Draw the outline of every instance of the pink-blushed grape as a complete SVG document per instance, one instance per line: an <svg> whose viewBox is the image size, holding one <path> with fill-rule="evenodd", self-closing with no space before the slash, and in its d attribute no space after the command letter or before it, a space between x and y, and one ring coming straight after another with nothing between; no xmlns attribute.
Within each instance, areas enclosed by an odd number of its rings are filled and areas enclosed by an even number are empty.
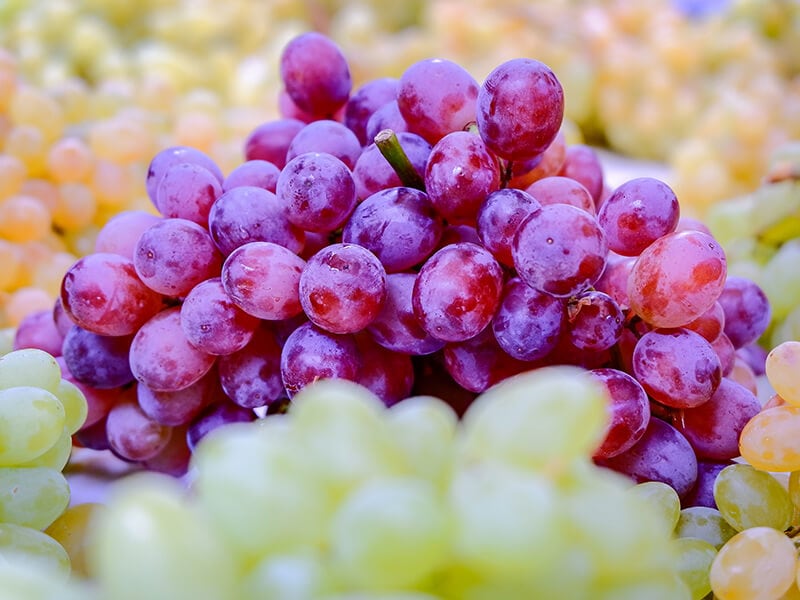
<svg viewBox="0 0 800 600"><path fill-rule="evenodd" d="M172 433L171 428L157 423L145 415L137 403L132 401L125 401L114 404L109 413L105 425L106 434L110 448L117 455L129 461L139 461L148 459L156 455L164 449L168 443Z"/></svg>
<svg viewBox="0 0 800 600"><path fill-rule="evenodd" d="M353 177L355 182L357 197L362 200L376 193L386 189L403 185L398 175L394 169L382 154L373 141L364 148L353 170ZM408 132L398 132L397 139L415 170L420 177L424 175L428 158L433 147L421 136Z"/></svg>
<svg viewBox="0 0 800 600"><path fill-rule="evenodd" d="M260 124L251 131L244 142L244 156L247 161L256 160L263 160L274 164L278 169L282 169L287 162L286 157L289 145L294 137L305 125L303 121L291 118L284 118L270 121Z"/></svg>
<svg viewBox="0 0 800 600"><path fill-rule="evenodd" d="M566 332L572 345L580 349L598 352L610 349L619 341L624 326L625 316L622 310L615 300L605 293L595 290L586 290L571 298L567 306L567 321Z"/></svg>
<svg viewBox="0 0 800 600"><path fill-rule="evenodd" d="M374 141L377 135L383 130L390 129L396 134L409 131L408 125L400 112L399 106L396 100L392 100L379 108L371 115L366 125L366 140Z"/></svg>
<svg viewBox="0 0 800 600"><path fill-rule="evenodd" d="M377 344L369 332L359 332L355 337L361 361L357 382L364 386L377 396L387 406L391 406L411 395L414 379L414 369L410 355L392 351Z"/></svg>
<svg viewBox="0 0 800 600"><path fill-rule="evenodd" d="M133 210L118 213L109 219L99 231L95 240L94 253L114 253L133 261L136 245L142 233L163 219L163 217L145 211Z"/></svg>
<svg viewBox="0 0 800 600"><path fill-rule="evenodd" d="M696 332L710 342L714 342L724 330L725 318L724 310L719 301L715 301L713 305L706 311L684 326L685 328Z"/></svg>
<svg viewBox="0 0 800 600"><path fill-rule="evenodd" d="M204 168L213 174L220 184L224 177L218 165L207 154L195 148L188 146L171 146L158 152L150 161L145 183L148 196L155 206L159 208L157 196L158 188L163 178L169 169L175 165L182 164L193 164Z"/></svg>
<svg viewBox="0 0 800 600"><path fill-rule="evenodd" d="M364 147L373 141L366 134L366 124L373 113L387 103L396 100L399 80L393 77L383 77L368 81L356 89L349 98L345 107L344 124L353 131Z"/></svg>
<svg viewBox="0 0 800 600"><path fill-rule="evenodd" d="M57 327L52 310L45 309L29 313L21 320L14 333L12 349L35 348L43 350L53 356L58 356L62 354L62 347L64 337Z"/></svg>
<svg viewBox="0 0 800 600"><path fill-rule="evenodd" d="M310 152L323 152L339 158L349 169L353 169L362 149L361 144L355 134L342 123L328 119L322 119L309 123L295 135L287 150L286 160L289 161L299 155Z"/></svg>
<svg viewBox="0 0 800 600"><path fill-rule="evenodd" d="M271 162L259 159L254 159L243 162L232 170L226 177L222 184L222 192L224 193L236 187L249 186L259 187L271 192L275 192L280 169L275 164Z"/></svg>
<svg viewBox="0 0 800 600"><path fill-rule="evenodd" d="M558 174L564 176L569 177L581 183L590 193L595 203L595 207L599 208L604 185L604 176L603 167L597 152L589 146L582 144L571 144L567 146L564 161Z"/></svg>
<svg viewBox="0 0 800 600"><path fill-rule="evenodd" d="M584 210L593 215L596 211L593 197L586 187L576 180L566 177L553 175L536 180L524 190L535 198L541 205L554 204L568 204Z"/></svg>
<svg viewBox="0 0 800 600"><path fill-rule="evenodd" d="M610 419L605 436L601 444L593 453L596 458L610 458L628 450L642 438L649 424L651 416L649 401L645 390L635 378L621 370L610 368L591 369L590 374L604 384L610 400L608 408L610 413Z"/></svg>
<svg viewBox="0 0 800 600"><path fill-rule="evenodd" d="M180 218L192 221L205 227L207 223L210 209L215 200L222 192L222 183L216 175L203 166L192 163L179 163L168 168L161 178L156 189L156 205L161 215L167 218Z"/></svg>
<svg viewBox="0 0 800 600"><path fill-rule="evenodd" d="M769 300L759 285L750 279L736 276L728 276L718 300L723 309L725 315L724 324L724 331L736 349L740 348L757 340L765 332L771 321L772 315Z"/></svg>
<svg viewBox="0 0 800 600"><path fill-rule="evenodd" d="M140 382L136 387L137 400L142 412L157 423L168 426L175 426L186 425L196 418L205 408L222 397L217 369L213 368L197 381L184 389L173 391L155 391Z"/></svg>
<svg viewBox="0 0 800 600"><path fill-rule="evenodd" d="M478 210L476 228L481 241L486 248L490 250L498 261L506 267L513 267L512 249L513 239L520 224L527 216L541 208L541 204L531 195L525 191L514 188L503 188L487 195Z"/></svg>
<svg viewBox="0 0 800 600"><path fill-rule="evenodd" d="M623 311L629 309L629 301L627 288L629 276L635 262L635 258L631 257L623 257L612 252L609 252L607 257L606 266L600 278L594 285L595 289L609 295Z"/></svg>

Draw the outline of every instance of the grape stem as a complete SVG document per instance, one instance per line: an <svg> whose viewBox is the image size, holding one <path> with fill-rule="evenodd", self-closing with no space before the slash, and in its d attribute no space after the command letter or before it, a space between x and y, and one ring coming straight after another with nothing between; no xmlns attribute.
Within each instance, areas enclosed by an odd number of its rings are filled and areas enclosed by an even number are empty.
<svg viewBox="0 0 800 600"><path fill-rule="evenodd" d="M785 533L790 539L792 539L799 535L800 535L800 527L797 526L793 526L786 530Z"/></svg>
<svg viewBox="0 0 800 600"><path fill-rule="evenodd" d="M424 181L414 167L404 150L400 144L396 134L392 129L384 129L375 136L374 141L383 156L389 163L397 174L404 186L414 188L425 192Z"/></svg>

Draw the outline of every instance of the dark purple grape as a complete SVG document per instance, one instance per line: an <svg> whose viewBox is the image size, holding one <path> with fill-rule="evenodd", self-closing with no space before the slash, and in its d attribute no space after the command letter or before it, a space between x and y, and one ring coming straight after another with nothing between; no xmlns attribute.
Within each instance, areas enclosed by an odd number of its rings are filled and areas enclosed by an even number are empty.
<svg viewBox="0 0 800 600"><path fill-rule="evenodd" d="M396 99L399 80L391 77L372 79L361 86L350 96L345 107L344 122L355 134L363 147L374 141L366 133L366 126L370 117L374 112L387 103Z"/></svg>
<svg viewBox="0 0 800 600"><path fill-rule="evenodd" d="M62 351L65 363L74 378L92 387L99 389L115 388L128 384L134 380L129 363L129 352L133 336L101 336L74 325L64 338Z"/></svg>
<svg viewBox="0 0 800 600"><path fill-rule="evenodd" d="M601 351L609 349L619 341L624 326L625 316L621 308L608 294L595 290L587 290L571 298L568 304L568 321L566 330L571 343L579 349L593 351Z"/></svg>
<svg viewBox="0 0 800 600"><path fill-rule="evenodd" d="M243 349L226 356L221 356L218 360L218 369L220 381L225 394L235 403L245 408L255 408L272 404L286 395L281 377L280 363L281 357L281 346L273 328L279 323L262 322L248 344Z"/></svg>

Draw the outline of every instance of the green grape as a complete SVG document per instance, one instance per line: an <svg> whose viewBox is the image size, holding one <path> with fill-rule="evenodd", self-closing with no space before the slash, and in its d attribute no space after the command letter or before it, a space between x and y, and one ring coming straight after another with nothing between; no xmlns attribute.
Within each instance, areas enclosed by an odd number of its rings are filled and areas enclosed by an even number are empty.
<svg viewBox="0 0 800 600"><path fill-rule="evenodd" d="M96 580L104 600L146 599L151 600L216 600L236 597L236 574L235 559L209 528L199 512L186 505L182 497L184 491L174 479L151 473L133 475L116 487L105 511L99 513L94 525L89 557L91 575ZM234 511L237 504L232 504L228 509ZM265 515L270 510L264 506Z"/></svg>
<svg viewBox="0 0 800 600"><path fill-rule="evenodd" d="M247 424L232 424L214 431L198 445L191 462L197 471L195 486L199 504L213 526L238 554L253 560L274 552L290 552L308 545L315 545L324 537L332 507L319 481L309 474L300 459L305 451L282 427L266 423L260 427L251 427Z"/></svg>
<svg viewBox="0 0 800 600"><path fill-rule="evenodd" d="M306 600L310 598L320 598L333 587L333 579L330 570L325 563L320 552L307 551L302 553L273 555L263 559L248 573L243 581L243 600L262 600L266 598L279 598L283 600Z"/></svg>
<svg viewBox="0 0 800 600"><path fill-rule="evenodd" d="M677 538L676 543L679 555L678 566L680 576L691 592L692 600L702 600L711 590L709 578L709 569L717 553L717 549L707 541L697 538L687 538Z"/></svg>
<svg viewBox="0 0 800 600"><path fill-rule="evenodd" d="M0 559L32 568L39 568L58 581L66 580L70 572L70 560L64 548L51 537L35 529L11 523L0 523Z"/></svg>
<svg viewBox="0 0 800 600"><path fill-rule="evenodd" d="M44 453L57 443L63 431L65 417L64 408L59 399L47 390L38 387L20 386L0 390L0 466L12 466L32 460Z"/></svg>
<svg viewBox="0 0 800 600"><path fill-rule="evenodd" d="M341 505L332 520L330 546L334 571L348 589L359 589L380 591L414 588L444 564L448 556L451 522L445 503L434 486L424 481L412 478L378 478L363 485L352 493Z"/></svg>
<svg viewBox="0 0 800 600"><path fill-rule="evenodd" d="M492 458L529 468L541 468L548 465L556 470L577 457L592 453L604 437L608 417L607 406L608 401L606 389L583 371L573 367L562 366L537 369L506 379L483 393L470 405L462 421L464 430L462 449L465 459Z"/></svg>
<svg viewBox="0 0 800 600"><path fill-rule="evenodd" d="M55 394L63 404L65 412L65 424L70 434L76 433L83 425L86 419L88 412L88 405L85 397L82 391L73 383L65 379L61 379Z"/></svg>
<svg viewBox="0 0 800 600"><path fill-rule="evenodd" d="M660 574L642 581L627 582L613 586L600 588L592 593L589 597L595 600L688 600L692 598L690 589L680 577Z"/></svg>
<svg viewBox="0 0 800 600"><path fill-rule="evenodd" d="M736 241L752 238L755 232L753 216L756 206L754 195L748 194L737 198L733 198L717 203L710 207L705 217L704 221L711 230L714 236L726 249Z"/></svg>
<svg viewBox="0 0 800 600"><path fill-rule="evenodd" d="M705 540L718 549L729 539L735 535L736 531L723 517L719 510L703 506L696 506L682 509L675 531L676 538L697 538Z"/></svg>
<svg viewBox="0 0 800 600"><path fill-rule="evenodd" d="M680 517L681 506L679 497L676 491L670 486L662 482L653 481L640 483L630 488L630 493L639 496L655 508L659 515L663 520L668 532L674 531Z"/></svg>
<svg viewBox="0 0 800 600"><path fill-rule="evenodd" d="M453 443L456 434L458 418L453 409L443 401L431 396L416 396L394 404L386 414L388 425L393 437L406 457L411 472L438 485L447 485L453 468Z"/></svg>
<svg viewBox="0 0 800 600"><path fill-rule="evenodd" d="M739 531L753 527L766 526L782 531L789 527L793 514L793 506L787 490L770 474L745 464L734 464L725 468L718 474L714 484L714 498L720 513L733 528Z"/></svg>
<svg viewBox="0 0 800 600"><path fill-rule="evenodd" d="M30 386L42 388L54 394L58 392L61 379L61 369L53 356L42 350L30 348L13 351L0 357L0 390L10 388L24 386Z"/></svg>
<svg viewBox="0 0 800 600"><path fill-rule="evenodd" d="M764 292L770 300L773 321L780 322L800 304L800 271L797 267L800 256L800 238L783 244L764 267L760 283Z"/></svg>
<svg viewBox="0 0 800 600"><path fill-rule="evenodd" d="M800 471L794 471L789 474L787 485L787 489L791 501L796 511L800 509Z"/></svg>
<svg viewBox="0 0 800 600"><path fill-rule="evenodd" d="M0 357L13 351L13 346L16 329L15 327L4 327L0 329Z"/></svg>
<svg viewBox="0 0 800 600"><path fill-rule="evenodd" d="M66 508L69 502L70 494L69 485L60 471L43 467L21 468L0 468L0 522L12 523L40 530L47 528Z"/></svg>
<svg viewBox="0 0 800 600"><path fill-rule="evenodd" d="M778 324L773 330L769 338L768 346L772 348L776 347L783 343L800 339L800 305L787 314L783 321Z"/></svg>
<svg viewBox="0 0 800 600"><path fill-rule="evenodd" d="M40 565L17 561L12 559L5 562L0 554L0 596L5 600L101 600L96 591L90 584L73 580L65 580L54 576L52 571Z"/></svg>
<svg viewBox="0 0 800 600"><path fill-rule="evenodd" d="M69 433L66 427L62 429L62 434L51 448L35 458L26 462L20 463L15 466L22 467L45 467L59 471L62 471L68 462L72 452L72 437Z"/></svg>

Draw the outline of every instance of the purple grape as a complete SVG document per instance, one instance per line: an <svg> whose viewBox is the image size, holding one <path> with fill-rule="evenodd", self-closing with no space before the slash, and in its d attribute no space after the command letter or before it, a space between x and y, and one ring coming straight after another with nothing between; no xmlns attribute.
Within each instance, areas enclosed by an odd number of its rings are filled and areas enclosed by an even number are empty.
<svg viewBox="0 0 800 600"><path fill-rule="evenodd" d="M607 390L610 401L610 421L602 444L595 450L594 457L599 459L610 458L625 452L634 446L643 436L648 426L651 416L649 400L644 389L638 381L625 372L611 368L599 368L591 370L590 374L601 382Z"/></svg>
<svg viewBox="0 0 800 600"><path fill-rule="evenodd" d="M315 325L332 333L354 333L363 329L378 315L386 294L386 272L378 258L365 247L355 244L331 244L317 253L308 260L300 276L299 289L300 302L306 315Z"/></svg>
<svg viewBox="0 0 800 600"><path fill-rule="evenodd" d="M713 493L714 483L719 472L726 467L735 463L732 461L726 461L718 462L698 459L698 476L696 484L686 496L681 501L682 508L697 506L704 506L710 508L717 509L717 505Z"/></svg>
<svg viewBox="0 0 800 600"><path fill-rule="evenodd" d="M400 112L407 123L410 131L419 135L433 145L448 133L461 130L471 122L475 121L476 108L479 86L473 77L462 67L454 62L444 59L426 59L417 62L408 67L400 77L397 100Z"/></svg>
<svg viewBox="0 0 800 600"><path fill-rule="evenodd" d="M299 253L304 248L305 236L303 230L290 222L286 208L275 194L265 189L251 186L242 186L231 189L220 196L211 209L208 222L210 234L221 253L226 256L242 245L251 242L271 242L285 247L293 253Z"/></svg>
<svg viewBox="0 0 800 600"><path fill-rule="evenodd" d="M109 450L109 443L106 431L106 422L107 416L104 414L101 419L83 427L74 434L74 439L80 447L100 451Z"/></svg>
<svg viewBox="0 0 800 600"><path fill-rule="evenodd" d="M572 344L579 349L594 351L601 351L609 349L617 343L624 327L625 316L621 308L608 294L595 290L587 290L571 298L568 304L568 314L567 333Z"/></svg>
<svg viewBox="0 0 800 600"><path fill-rule="evenodd" d="M738 349L756 341L766 330L771 321L771 308L768 298L761 288L753 281L744 277L728 276L718 300L723 309L725 315L724 324L724 332L730 340L734 347Z"/></svg>
<svg viewBox="0 0 800 600"><path fill-rule="evenodd" d="M386 349L396 352L414 355L424 355L438 351L444 346L445 342L433 337L423 329L414 313L412 303L412 296L416 273L394 273L386 276L386 296L380 312L367 328L375 341Z"/></svg>
<svg viewBox="0 0 800 600"><path fill-rule="evenodd" d="M736 350L736 354L748 365L757 377L765 374L765 361L769 351L757 343L753 342L742 347Z"/></svg>
<svg viewBox="0 0 800 600"><path fill-rule="evenodd" d="M376 343L370 334L365 331L355 336L361 362L357 381L375 394L388 407L410 396L414 381L414 369L410 355L389 350Z"/></svg>
<svg viewBox="0 0 800 600"><path fill-rule="evenodd" d="M197 164L189 163L179 163L169 167L161 178L156 189L156 206L163 217L187 219L205 227L207 223L209 211L216 198L222 193L222 183L217 176L206 168Z"/></svg>
<svg viewBox="0 0 800 600"><path fill-rule="evenodd" d="M488 148L500 157L513 161L529 159L545 151L555 138L561 126L564 112L564 95L562 87L555 75L544 63L531 59L519 58L510 60L498 66L487 76L478 93L476 118L479 131Z"/></svg>
<svg viewBox="0 0 800 600"><path fill-rule="evenodd" d="M211 172L220 184L224 177L218 165L208 155L197 149L187 146L172 146L159 151L150 161L146 178L146 192L153 204L158 208L157 197L157 191L163 177L172 166L179 164L194 164L204 168Z"/></svg>
<svg viewBox="0 0 800 600"><path fill-rule="evenodd" d="M254 159L243 162L229 173L222 184L222 193L227 192L234 188L246 186L252 186L261 188L274 193L276 189L277 180L281 170L275 164L265 160Z"/></svg>
<svg viewBox="0 0 800 600"><path fill-rule="evenodd" d="M558 174L575 180L585 186L592 196L596 209L600 207L604 186L604 176L602 164L596 151L587 145L579 144L571 144L566 149L564 161Z"/></svg>
<svg viewBox="0 0 800 600"><path fill-rule="evenodd" d="M619 186L603 203L598 212L597 219L606 234L610 250L625 256L637 256L648 246L657 239L676 230L680 212L677 197L668 185L654 178L643 177L630 180Z"/></svg>
<svg viewBox="0 0 800 600"><path fill-rule="evenodd" d="M506 188L490 193L478 209L477 220L477 228L478 234L484 246L489 249L500 263L508 267L513 267L512 248L514 236L520 224L527 216L541 208L540 203L532 196L526 192L515 188Z"/></svg>
<svg viewBox="0 0 800 600"><path fill-rule="evenodd" d="M252 130L245 141L244 148L244 156L247 161L256 160L262 160L272 163L280 170L285 166L288 148L297 133L305 126L304 122L297 119L285 118L266 122Z"/></svg>
<svg viewBox="0 0 800 600"><path fill-rule="evenodd" d="M353 132L340 122L327 119L310 122L296 134L289 146L286 157L288 161L302 154L311 152L326 153L334 156L342 161L349 169L353 169L362 149L361 143Z"/></svg>
<svg viewBox="0 0 800 600"><path fill-rule="evenodd" d="M208 373L186 388L175 391L155 391L140 383L136 387L138 404L146 416L160 424L168 426L177 426L187 424L197 417L208 405L222 397L218 374L216 369L212 368Z"/></svg>
<svg viewBox="0 0 800 600"><path fill-rule="evenodd" d="M680 497L686 496L694 486L698 475L697 459L691 445L679 431L659 418L651 417L646 431L636 444L626 451L608 459L596 459L596 463L628 476L637 482L660 481L673 487Z"/></svg>
<svg viewBox="0 0 800 600"><path fill-rule="evenodd" d="M351 75L347 61L340 49L330 38L317 32L308 32L293 38L284 48L280 58L280 75L289 96L300 109L320 118L331 118L348 100L352 85Z"/></svg>
<svg viewBox="0 0 800 600"><path fill-rule="evenodd" d="M562 176L548 176L534 182L526 188L526 192L535 198L541 205L556 204L568 204L580 208L593 215L596 211L593 197L586 187L574 179Z"/></svg>
<svg viewBox="0 0 800 600"><path fill-rule="evenodd" d="M730 374L734 367L736 356L736 349L726 334L724 332L717 336L711 343L721 363L722 375L724 377Z"/></svg>
<svg viewBox="0 0 800 600"><path fill-rule="evenodd" d="M366 126L369 119L374 112L387 103L396 99L399 80L391 77L384 77L371 80L362 85L350 96L345 107L344 124L353 131L363 146L367 145L373 140L366 133Z"/></svg>
<svg viewBox="0 0 800 600"><path fill-rule="evenodd" d="M353 170L353 176L356 187L357 197L362 200L373 194L392 187L400 187L402 183L398 175L374 143L370 143L363 150ZM432 148L430 144L421 137L415 134L407 132L401 132L396 134L399 142L418 174L424 174L428 158Z"/></svg>
<svg viewBox="0 0 800 600"><path fill-rule="evenodd" d="M309 322L300 326L289 335L283 347L281 357L281 375L287 394L291 399L301 388L318 379L337 378L358 381L361 359L354 337L350 334L340 335L327 332Z"/></svg>
<svg viewBox="0 0 800 600"><path fill-rule="evenodd" d="M204 437L214 430L230 423L245 422L252 422L257 418L253 411L237 405L227 400L223 400L207 407L189 426L186 432L187 444L192 453Z"/></svg>
<svg viewBox="0 0 800 600"><path fill-rule="evenodd" d="M136 245L143 232L162 220L163 217L143 211L134 210L121 212L110 218L99 231L95 240L94 253L108 253L117 254L130 260L134 257Z"/></svg>
<svg viewBox="0 0 800 600"><path fill-rule="evenodd" d="M702 405L712 397L722 377L720 360L710 343L697 333L683 328L657 329L644 334L637 343L633 355L633 371L637 379L653 399L667 406L678 408L692 408Z"/></svg>
<svg viewBox="0 0 800 600"><path fill-rule="evenodd" d="M101 389L115 388L128 384L134 380L129 363L129 352L133 336L102 336L74 325L64 338L62 350L64 361L74 378L94 388Z"/></svg>
<svg viewBox="0 0 800 600"><path fill-rule="evenodd" d="M515 235L512 246L512 258L520 278L533 288L558 296L569 297L593 285L600 277L604 269L608 250L606 238L594 217L583 210L566 204L552 204L532 213L521 222Z"/></svg>
<svg viewBox="0 0 800 600"><path fill-rule="evenodd" d="M445 368L455 382L468 391L479 393L484 391L494 384L509 377L530 369L534 368L535 364L510 357L500 346L489 328L487 328L471 338L460 342L451 342L446 344L443 352Z"/></svg>
<svg viewBox="0 0 800 600"><path fill-rule="evenodd" d="M145 231L137 243L134 256L134 264L136 272L143 283L155 291L169 297L183 297L196 285L206 279L219 275L222 263L222 257L208 231L196 223L185 219L171 218L162 220Z"/></svg>
<svg viewBox="0 0 800 600"><path fill-rule="evenodd" d="M174 428L169 441L165 447L157 454L145 460L141 461L141 465L148 470L176 477L182 477L188 472L192 454L187 442L187 427L182 427Z"/></svg>
<svg viewBox="0 0 800 600"><path fill-rule="evenodd" d="M366 129L366 140L373 141L380 131L390 129L397 134L401 132L408 132L409 128L407 123L400 112L397 101L393 99L378 109L372 114L367 122Z"/></svg>
<svg viewBox="0 0 800 600"><path fill-rule="evenodd" d="M28 348L34 348L43 350L53 356L60 356L62 352L62 346L64 337L59 330L55 322L53 310L44 309L32 312L26 315L19 323L14 333L13 350Z"/></svg>
<svg viewBox="0 0 800 600"><path fill-rule="evenodd" d="M281 376L280 364L281 356L281 346L276 336L273 323L262 321L248 344L240 350L229 355L220 357L218 361L219 378L225 394L235 403L245 408L253 408L269 405L286 396Z"/></svg>
<svg viewBox="0 0 800 600"><path fill-rule="evenodd" d="M191 290L180 307L180 323L187 340L193 345L204 352L215 355L226 355L237 351L244 347L250 340L259 323L259 319L246 313L237 306L226 292L220 278L213 278L200 283Z"/></svg>
<svg viewBox="0 0 800 600"><path fill-rule="evenodd" d="M123 401L114 405L108 415L105 426L109 449L116 455L125 460L136 462L142 461L153 457L163 450L169 442L172 432L171 428L157 423L144 414L138 404L132 401Z"/></svg>
<svg viewBox="0 0 800 600"><path fill-rule="evenodd" d="M479 245L483 245L476 228L471 225L461 224L446 224L443 230L442 235L437 246L436 250L448 245L464 242L470 242Z"/></svg>
<svg viewBox="0 0 800 600"><path fill-rule="evenodd" d="M358 205L343 230L342 239L344 243L357 244L366 248L376 255L388 273L404 271L426 260L436 247L442 234L442 219L433 208L426 194L416 189L404 187L394 187L373 194Z"/></svg>
<svg viewBox="0 0 800 600"><path fill-rule="evenodd" d="M356 205L356 189L352 174L343 162L331 154L311 152L299 155L287 162L278 179L276 191L277 196L286 207L288 220L296 226L306 230L318 232L330 232L342 226L351 214Z"/></svg>
<svg viewBox="0 0 800 600"><path fill-rule="evenodd" d="M612 252L607 255L606 267L601 276L594 285L595 289L609 295L622 310L628 310L630 306L628 294L628 278L636 259L635 257L623 257Z"/></svg>
<svg viewBox="0 0 800 600"><path fill-rule="evenodd" d="M499 163L497 159L486 147L480 137L470 132L457 131L445 135L435 144L429 156L424 176L425 188L430 200L438 212L449 222L475 223L479 209L488 194L496 191L500 188L501 176Z"/></svg>
<svg viewBox="0 0 800 600"><path fill-rule="evenodd" d="M566 313L566 304L563 299L536 290L527 285L516 276L506 282L500 304L492 320L492 329L499 345L507 353L518 360L531 361L543 358L555 348L564 328Z"/></svg>
<svg viewBox="0 0 800 600"><path fill-rule="evenodd" d="M499 304L503 286L503 269L486 248L476 244L465 242L444 247L431 256L421 268L414 285L412 300L414 312L424 330L434 337L447 341L464 341L476 335L489 325Z"/></svg>
<svg viewBox="0 0 800 600"><path fill-rule="evenodd" d="M190 386L206 374L212 367L216 357L193 347L186 338L180 324L180 307L176 306L162 311L142 326L136 334L131 344L129 357L131 370L136 379L154 391L177 391Z"/></svg>
<svg viewBox="0 0 800 600"><path fill-rule="evenodd" d="M279 320L293 317L303 310L299 298L299 286L300 276L305 265L305 261L284 247L270 242L250 242L239 247L228 256L223 265L221 278L224 289L236 305L245 312L260 319Z"/></svg>

